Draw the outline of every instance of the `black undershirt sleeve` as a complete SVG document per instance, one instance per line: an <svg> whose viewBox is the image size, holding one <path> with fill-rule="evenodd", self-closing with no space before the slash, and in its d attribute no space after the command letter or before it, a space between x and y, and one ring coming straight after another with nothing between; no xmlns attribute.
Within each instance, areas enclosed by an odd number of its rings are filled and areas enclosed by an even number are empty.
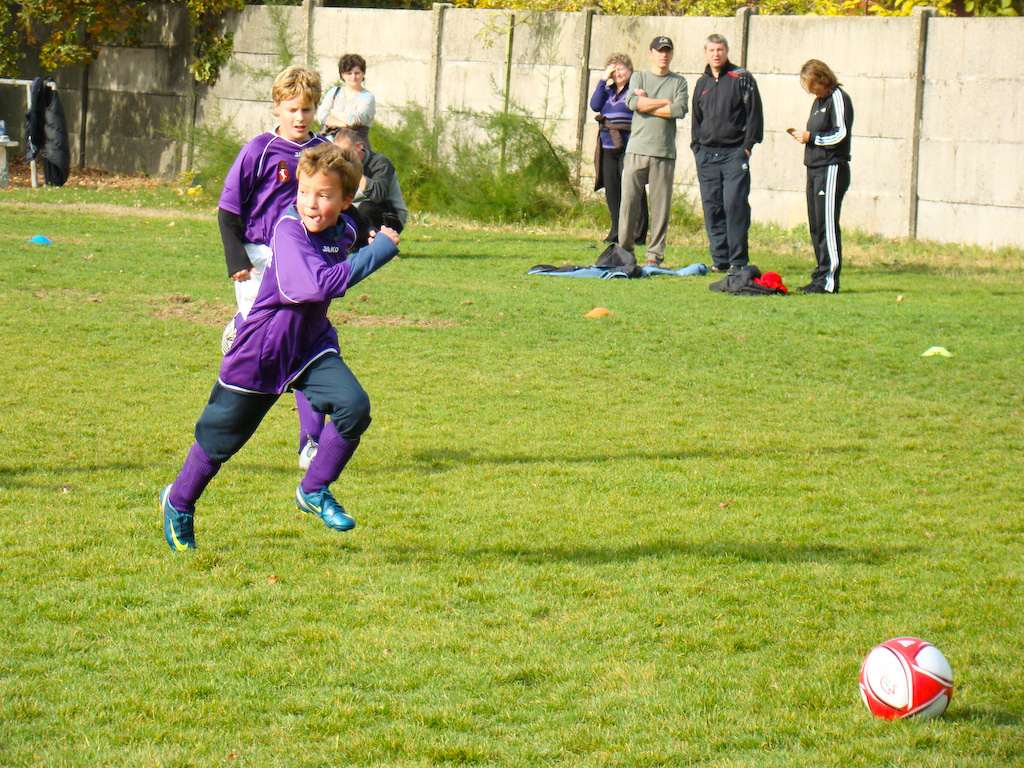
<svg viewBox="0 0 1024 768"><path fill-rule="evenodd" d="M245 251L245 227L241 216L219 208L218 213L218 223L222 239L228 274L230 276L242 270L251 269L253 265Z"/></svg>

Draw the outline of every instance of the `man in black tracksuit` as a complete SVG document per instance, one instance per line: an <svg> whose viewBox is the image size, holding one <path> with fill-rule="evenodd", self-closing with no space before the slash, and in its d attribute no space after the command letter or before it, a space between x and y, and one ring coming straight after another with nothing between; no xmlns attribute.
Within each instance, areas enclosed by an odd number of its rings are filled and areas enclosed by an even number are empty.
<svg viewBox="0 0 1024 768"><path fill-rule="evenodd" d="M748 263L748 231L750 223L749 193L750 189L749 159L754 145L763 140L763 118L761 101L755 80L749 72L728 62L728 44L724 37L715 33L707 38L704 48L708 66L696 85L693 98L691 148L694 152L713 271L734 273Z"/></svg>

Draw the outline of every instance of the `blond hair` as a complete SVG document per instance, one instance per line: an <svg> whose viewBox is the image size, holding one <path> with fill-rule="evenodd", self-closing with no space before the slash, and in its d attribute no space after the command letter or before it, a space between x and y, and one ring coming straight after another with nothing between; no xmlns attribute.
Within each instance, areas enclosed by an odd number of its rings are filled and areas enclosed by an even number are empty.
<svg viewBox="0 0 1024 768"><path fill-rule="evenodd" d="M345 196L353 196L358 189L363 172L362 165L356 152L350 148L340 148L328 142L321 142L315 146L304 150L300 156L297 166L297 175L308 177L318 174L335 174L341 179L342 191Z"/></svg>
<svg viewBox="0 0 1024 768"><path fill-rule="evenodd" d="M321 77L318 72L299 66L292 65L279 73L273 82L272 97L275 104L291 99L300 98L315 106L319 104L322 93Z"/></svg>

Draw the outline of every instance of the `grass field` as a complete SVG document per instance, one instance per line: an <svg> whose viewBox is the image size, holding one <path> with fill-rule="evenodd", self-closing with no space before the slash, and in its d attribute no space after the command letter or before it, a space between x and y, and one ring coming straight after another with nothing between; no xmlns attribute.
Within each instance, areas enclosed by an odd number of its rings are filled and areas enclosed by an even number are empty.
<svg viewBox="0 0 1024 768"><path fill-rule="evenodd" d="M0 371L0 539L4 552L0 597L0 766L1024 766L1024 630L1024 388L1021 365L1024 255L849 236L841 295L738 298L708 292L709 277L611 281L526 276L534 263L591 263L598 253L596 232L496 229L424 222L406 232L401 257L332 308L346 358L373 399L374 422L336 490L360 526L340 535L295 511L297 421L290 395L281 399L252 441L223 469L199 504L196 553L172 553L163 540L156 495L179 469L218 366L220 329L233 310L213 214L153 193L135 207L120 193L41 190L0 196L0 298L4 365ZM904 633L924 637L942 649L955 671L956 691L949 711L938 721L889 723L873 718L858 699L858 666L874 644ZM804 233L757 230L751 260L796 287L808 281L811 260ZM703 259L699 233L673 232L668 259L678 266ZM595 305L612 311L601 320L583 317ZM921 357L938 344L953 357ZM27 243L41 233L54 245Z"/></svg>

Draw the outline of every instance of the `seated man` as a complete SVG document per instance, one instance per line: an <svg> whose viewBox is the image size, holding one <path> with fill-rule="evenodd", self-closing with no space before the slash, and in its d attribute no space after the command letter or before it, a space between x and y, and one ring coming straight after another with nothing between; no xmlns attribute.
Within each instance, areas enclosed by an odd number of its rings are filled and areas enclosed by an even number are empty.
<svg viewBox="0 0 1024 768"><path fill-rule="evenodd" d="M359 156L363 164L363 175L352 204L370 223L375 229L386 225L400 233L406 224L408 213L394 166L390 160L382 154L368 150L361 137L351 129L341 128L334 138L334 144L341 148L353 148Z"/></svg>

